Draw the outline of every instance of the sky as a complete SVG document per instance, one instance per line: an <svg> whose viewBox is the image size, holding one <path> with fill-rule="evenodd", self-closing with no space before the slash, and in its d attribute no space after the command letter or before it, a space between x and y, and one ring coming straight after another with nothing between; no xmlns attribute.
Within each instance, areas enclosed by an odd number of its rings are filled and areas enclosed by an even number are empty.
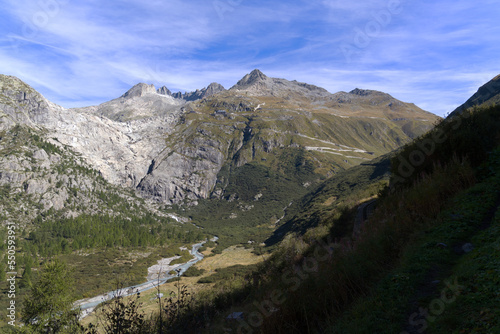
<svg viewBox="0 0 500 334"><path fill-rule="evenodd" d="M96 105L118 97L139 82L168 87L172 91L194 91L217 81L228 89L246 74L257 68L269 76L304 82L322 87L333 93L358 88L379 90L441 116L446 115L468 99L479 87L500 73L500 6L497 0L364 0L352 1L330 0L147 0L0 0L0 73L17 76L40 92L49 100L68 108Z"/></svg>

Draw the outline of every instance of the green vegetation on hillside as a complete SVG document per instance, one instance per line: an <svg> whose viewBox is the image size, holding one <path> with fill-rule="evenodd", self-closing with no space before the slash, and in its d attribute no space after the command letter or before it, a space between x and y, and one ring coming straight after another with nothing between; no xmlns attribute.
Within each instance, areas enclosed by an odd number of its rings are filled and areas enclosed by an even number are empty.
<svg viewBox="0 0 500 334"><path fill-rule="evenodd" d="M224 200L214 199L201 200L198 206L190 208L189 215L196 224L205 228L203 232L220 236L216 252L219 252L231 245L240 244L245 244L249 241L253 243L260 243L267 239L275 227L276 223L285 213L292 201L297 200L306 193L308 188L303 185L320 178L312 169L308 153L303 150L295 149L281 149L280 160L282 164L271 165L267 167L257 163L249 163L239 167L229 165L225 166L219 175L219 179L226 180L220 186L223 190L222 196Z"/></svg>
<svg viewBox="0 0 500 334"><path fill-rule="evenodd" d="M445 206L433 220L427 222L425 229L413 235L409 246L405 247L396 267L375 284L368 297L359 299L340 319L332 319L329 331L334 332L370 331L409 332L424 330L436 323L441 323L439 330L431 331L437 333L449 333L467 328L460 315L451 313L453 308L457 311L465 306L463 298L467 290L477 292L472 310L483 303L476 312L480 313L481 309L488 307L490 297L477 291L482 289L473 281L466 283L464 279L455 273L454 267L459 263L472 263L474 255L465 256L464 247L481 248L485 245L476 241L474 235L489 233L495 231L481 232L482 228L488 230L492 212L498 209L498 189L500 185L500 173L481 182L448 201L444 200ZM487 277L488 273L481 268L473 276ZM494 328L500 329L500 324L492 321L490 331ZM432 181L437 187L442 178ZM495 170L500 172L500 165L496 163ZM495 262L491 256L491 265L495 266ZM427 310L428 314L422 314L420 310ZM491 237L495 241L500 235ZM352 327L355 320L356 327Z"/></svg>
<svg viewBox="0 0 500 334"><path fill-rule="evenodd" d="M198 281L198 283L214 283L225 280L231 280L237 277L243 277L251 273L257 269L257 265L251 265L247 266L241 265L235 265L225 268L221 269L217 269L215 273L209 276L203 278Z"/></svg>
<svg viewBox="0 0 500 334"><path fill-rule="evenodd" d="M334 228L338 230L343 228L338 221L342 215L347 214L357 207L361 202L378 195L379 192L389 183L390 161L391 154L389 154L340 172L319 185L309 192L299 200L294 202L287 211L284 221L266 242L268 245L272 245L281 240L286 234L291 232L302 234L313 227L330 225L333 221L337 221Z"/></svg>
<svg viewBox="0 0 500 334"><path fill-rule="evenodd" d="M39 216L33 223L38 227L29 233L27 240L27 246L43 257L66 253L82 249L125 247L142 247L163 246L169 243L176 242L193 243L204 238L203 234L191 227L187 230L172 224L172 219L155 216L145 212L144 216L137 216L129 215L125 217L119 217L81 215L75 218L54 217L44 220Z"/></svg>
<svg viewBox="0 0 500 334"><path fill-rule="evenodd" d="M78 312L72 308L71 292L72 282L68 278L70 275L70 270L64 262L54 261L46 264L43 268L38 279L31 289L30 293L25 300L22 311L22 319L25 326L21 328L20 332L25 333L73 333L79 330L80 326L78 322Z"/></svg>
<svg viewBox="0 0 500 334"><path fill-rule="evenodd" d="M498 297L495 252L499 236L492 213L497 209L500 183L499 136L500 107L472 110L460 120L460 126L455 126L459 120L444 121L435 131L443 129L446 140L436 142L434 148L439 154L429 154L425 163L415 166L415 174L405 176L412 182L394 183L400 175L394 175L391 187L380 193L375 212L363 226L359 235L354 238L349 234L340 239L333 238L337 220L320 221L317 227L302 234L292 234L284 238L272 256L241 285L212 296L214 303L206 302L196 310L211 314L229 314L231 309L245 312L243 321L229 322L220 318L215 325L212 320L209 331L226 328L249 332L271 333L344 332L414 332L422 327L410 328L418 320L437 333L464 332L494 332L500 330L497 320L498 309L492 300ZM437 133L433 132L405 148L393 160L393 169L397 171L401 161ZM418 317L419 308L426 309L431 319ZM472 312L472 322L464 316L464 310ZM476 273L466 267L473 263ZM186 326L191 321L186 313Z"/></svg>
<svg viewBox="0 0 500 334"><path fill-rule="evenodd" d="M493 149L498 145L500 140L496 135L500 126L500 110L499 106L480 108L473 108L451 117L443 121L431 131L401 149L400 153L391 160L392 166L392 187L410 186L416 180L420 179L422 175L431 173L437 164L445 165L455 158L461 159L465 158L472 166L476 167L485 161Z"/></svg>

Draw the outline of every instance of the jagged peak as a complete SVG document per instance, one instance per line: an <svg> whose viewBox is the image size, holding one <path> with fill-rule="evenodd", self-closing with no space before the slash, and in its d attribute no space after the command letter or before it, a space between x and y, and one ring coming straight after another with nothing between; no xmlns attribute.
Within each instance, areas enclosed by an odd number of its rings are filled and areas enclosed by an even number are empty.
<svg viewBox="0 0 500 334"><path fill-rule="evenodd" d="M155 94L158 92L153 84L149 85L145 83L139 83L134 86L121 97L126 98L141 97L148 94Z"/></svg>
<svg viewBox="0 0 500 334"><path fill-rule="evenodd" d="M262 72L258 69L255 69L248 75L252 78L259 78L264 80L268 77Z"/></svg>
<svg viewBox="0 0 500 334"><path fill-rule="evenodd" d="M246 75L240 80L237 83L234 87L244 87L260 82L266 81L269 78L259 70L257 69L256 69Z"/></svg>
<svg viewBox="0 0 500 334"><path fill-rule="evenodd" d="M212 82L205 90L204 95L207 96L213 95L222 91L223 91L227 90L220 84L216 82Z"/></svg>
<svg viewBox="0 0 500 334"><path fill-rule="evenodd" d="M157 92L158 94L172 96L172 92L165 86L163 86L157 90Z"/></svg>
<svg viewBox="0 0 500 334"><path fill-rule="evenodd" d="M223 89L223 90L225 89L224 86L216 82L212 82L207 88L207 90L210 89Z"/></svg>

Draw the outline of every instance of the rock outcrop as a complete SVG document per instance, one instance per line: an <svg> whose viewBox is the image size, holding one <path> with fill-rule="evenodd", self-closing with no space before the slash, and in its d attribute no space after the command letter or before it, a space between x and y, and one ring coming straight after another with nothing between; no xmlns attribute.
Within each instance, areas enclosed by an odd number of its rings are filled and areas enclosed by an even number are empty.
<svg viewBox="0 0 500 334"><path fill-rule="evenodd" d="M154 85L150 85L143 83L139 83L133 87L122 96L123 98L127 98L140 97L150 94L157 94L157 91Z"/></svg>
<svg viewBox="0 0 500 334"><path fill-rule="evenodd" d="M196 91L182 94L184 93L179 92L173 93L165 87L160 88L157 93L161 94L171 96L176 99L180 99L186 101L194 101L208 97L217 94L217 93L225 91L225 88L221 85L217 83L211 83L209 86L200 90L197 89Z"/></svg>
<svg viewBox="0 0 500 334"><path fill-rule="evenodd" d="M328 98L331 94L325 89L312 85L295 81L289 81L285 79L273 78L268 77L259 70L255 69L250 73L244 76L237 84L230 88L231 91L240 92L244 92L252 96L271 96L280 97L288 99L300 99L305 98L310 100L313 99L323 99Z"/></svg>

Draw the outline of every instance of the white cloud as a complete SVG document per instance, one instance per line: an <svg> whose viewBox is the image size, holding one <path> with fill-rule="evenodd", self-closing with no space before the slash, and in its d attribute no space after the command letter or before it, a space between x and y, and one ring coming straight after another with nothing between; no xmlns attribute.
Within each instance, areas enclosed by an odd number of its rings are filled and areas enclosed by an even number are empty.
<svg viewBox="0 0 500 334"><path fill-rule="evenodd" d="M0 29L0 72L17 75L40 90L49 98L66 106L92 104L115 98L138 81L168 86L172 90L192 90L204 87L214 80L228 88L253 68L259 68L270 75L303 81L322 86L333 92L357 87L383 90L399 98L440 114L461 103L476 90L478 86L500 72L500 68L494 62L500 50L497 6L494 0L421 2L400 1L402 11L392 14L388 23L382 24L361 48L355 42L356 32L367 33L366 28L378 22L373 14L387 9L392 0L347 2L338 0L314 2L299 0L281 1L239 1L121 0L114 1L92 0L77 3L67 0L4 0L5 7L0 17L5 24ZM351 46L355 52L348 62L340 48L341 44Z"/></svg>

